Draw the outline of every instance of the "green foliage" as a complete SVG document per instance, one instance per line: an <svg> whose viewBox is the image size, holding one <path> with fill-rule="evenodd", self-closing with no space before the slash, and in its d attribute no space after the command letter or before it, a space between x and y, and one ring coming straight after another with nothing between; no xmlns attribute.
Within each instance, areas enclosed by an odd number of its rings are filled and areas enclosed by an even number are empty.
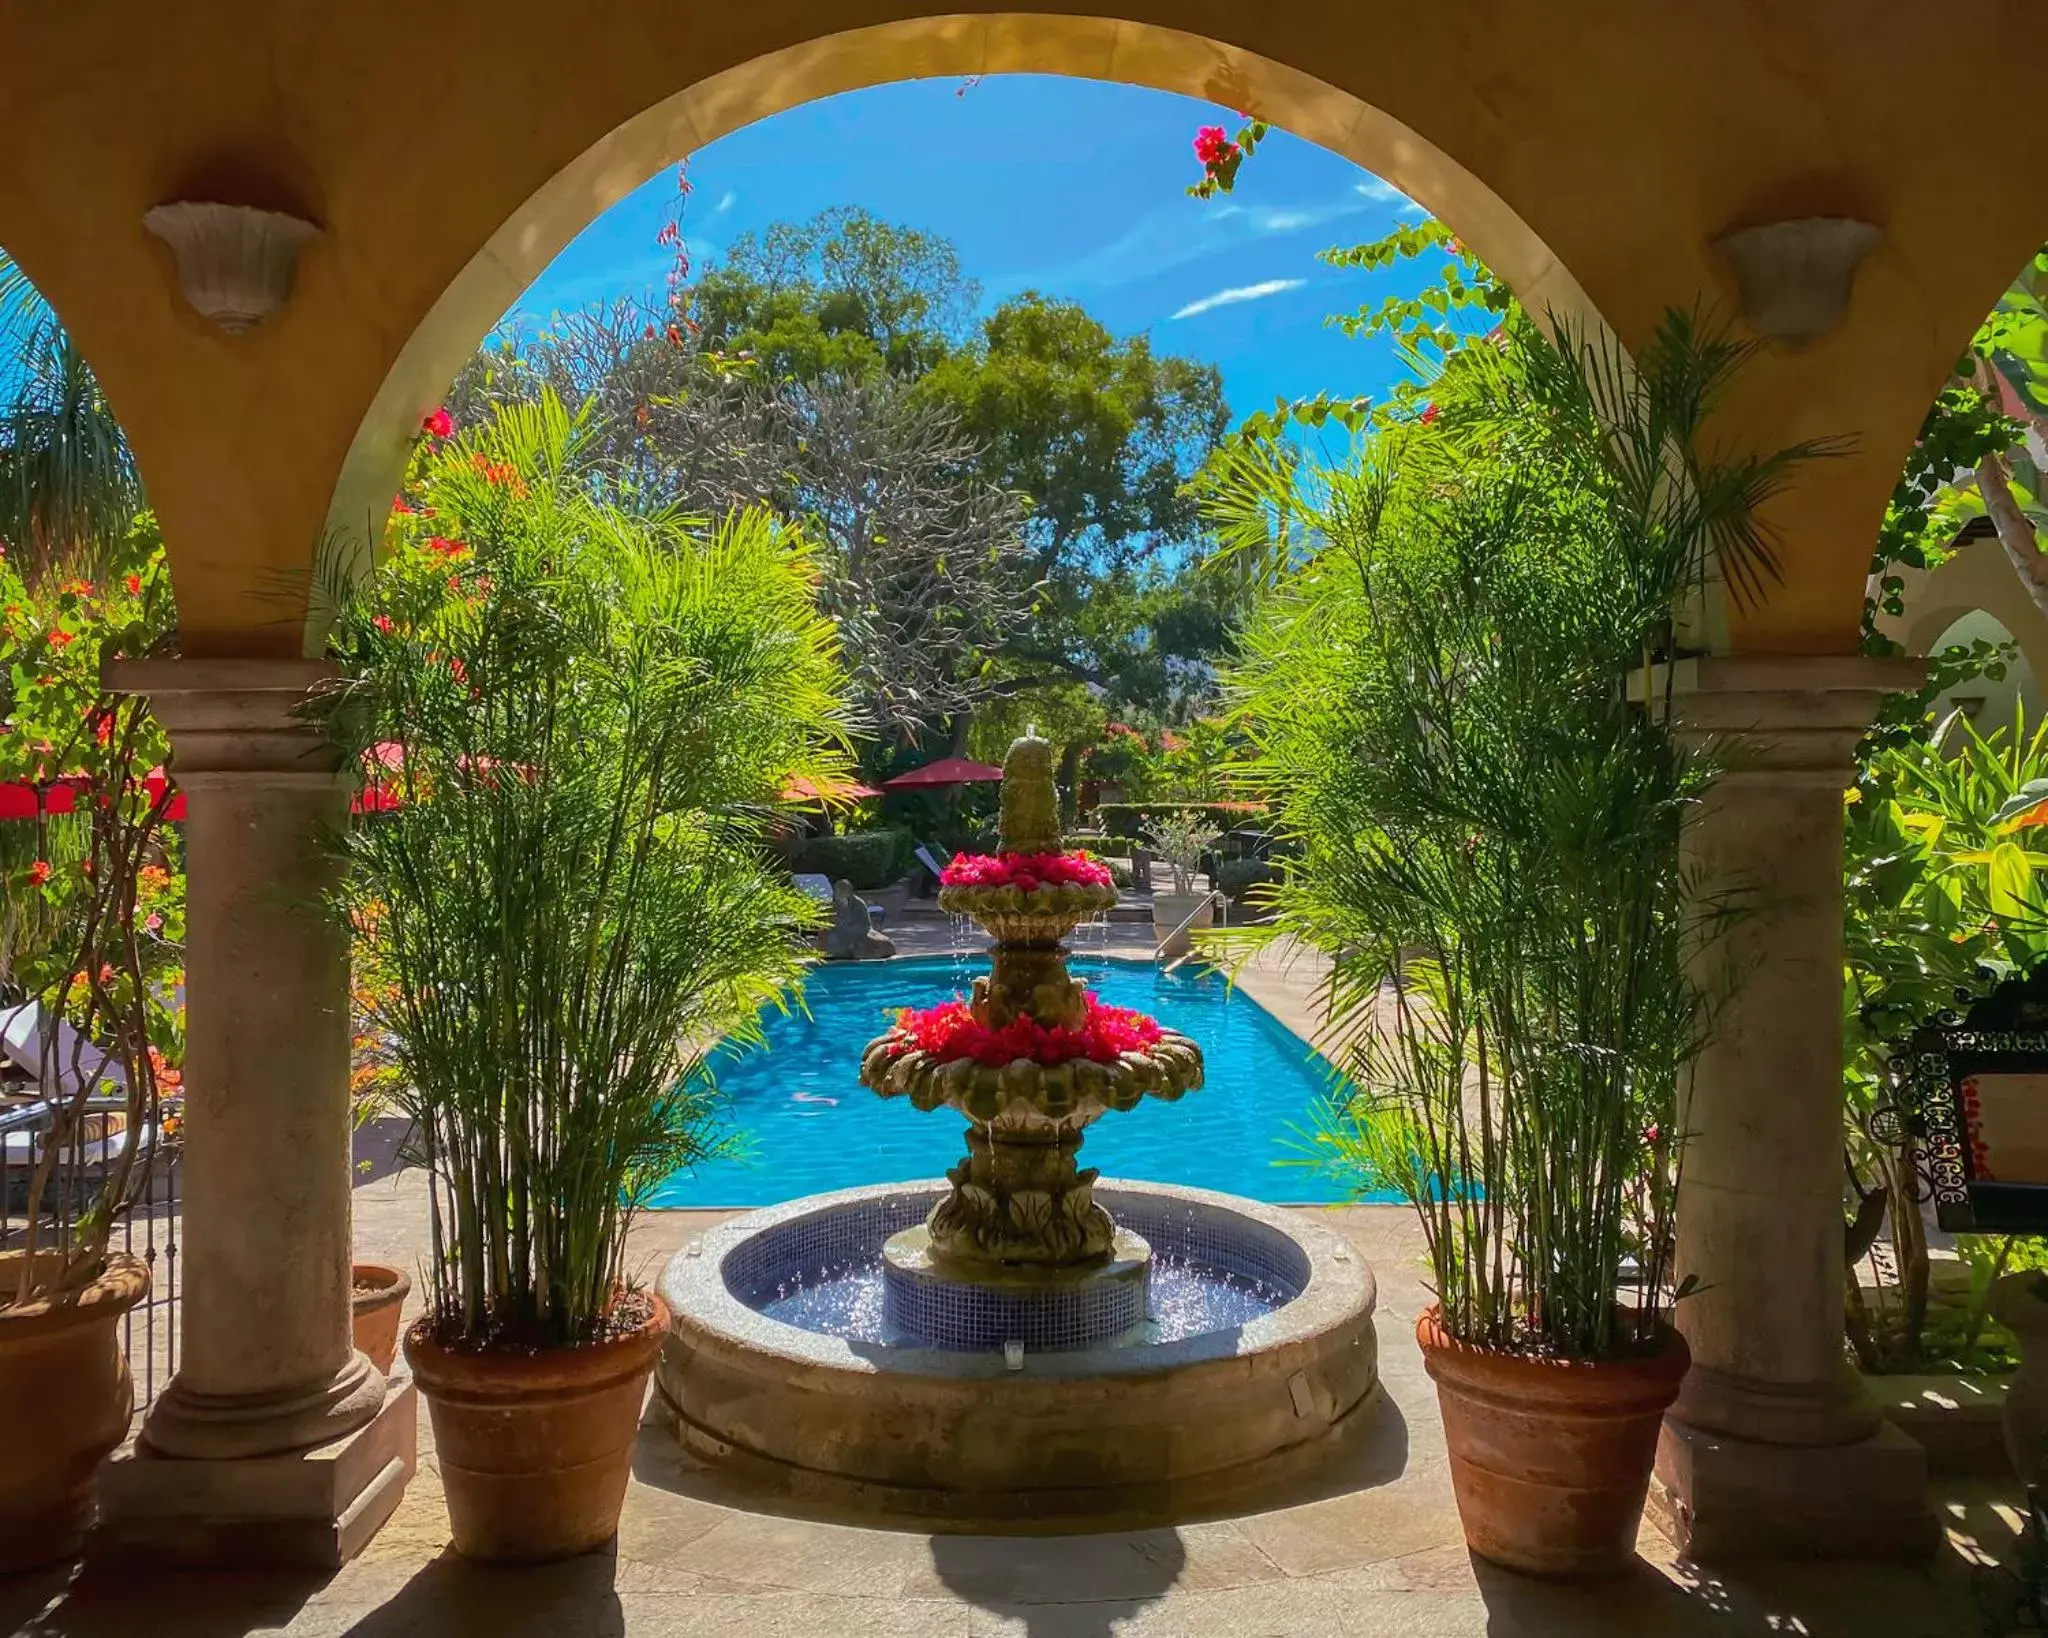
<svg viewBox="0 0 2048 1638"><path fill-rule="evenodd" d="M398 1070L390 1098L412 1122L411 1158L429 1171L433 1238L428 1311L449 1338L560 1346L601 1334L623 1279L627 1224L655 1181L706 1151L711 1111L699 1053L722 1036L751 1031L758 1010L798 976L815 907L766 861L765 830L776 795L792 777L827 783L845 772L832 633L816 612L809 550L758 512L735 515L707 534L668 514L630 515L600 503L577 477L577 426L552 396L504 411L427 458L418 491L430 513L397 520L404 537L376 575L342 601L335 631L344 683L319 702L319 717L349 762L372 757L401 799L396 809L352 824L337 839L373 1027L388 1035Z"/></svg>
<svg viewBox="0 0 2048 1638"><path fill-rule="evenodd" d="M1279 880L1280 872L1273 866L1261 859L1242 857L1224 860L1219 864L1217 886L1221 891L1234 900L1243 900L1253 889Z"/></svg>
<svg viewBox="0 0 2048 1638"><path fill-rule="evenodd" d="M0 784L30 786L45 793L45 811L33 820L0 821L0 977L40 990L73 971L70 961L95 892L85 868L93 847L89 797L73 793L72 812L51 814L47 806L58 787L110 779L117 788L141 781L168 758L168 740L150 713L125 716L101 680L104 661L148 654L174 626L175 614L162 546L152 515L135 516L121 538L98 553L107 577L96 581L46 574L25 580L12 553L0 560ZM116 768L107 762L117 720L124 723L126 760ZM156 864L174 871L176 842L166 834ZM153 1038L169 1049L178 1032L166 1017ZM182 877L164 901L182 917Z"/></svg>
<svg viewBox="0 0 2048 1638"><path fill-rule="evenodd" d="M834 207L803 223L777 222L760 235L744 233L729 246L722 265L702 276L689 293L688 309L707 351L748 365L775 381L814 381L833 375L861 378L884 372L907 380L925 372L952 350L979 297L978 286L962 274L954 245L942 237L880 221L858 207Z"/></svg>
<svg viewBox="0 0 2048 1638"><path fill-rule="evenodd" d="M880 889L898 881L909 867L916 841L908 831L893 828L804 838L787 849L785 857L792 872L822 875L835 882L845 878L857 892Z"/></svg>
<svg viewBox="0 0 2048 1638"><path fill-rule="evenodd" d="M1357 1089L1335 1101L1311 1141L1324 1163L1356 1186L1399 1188L1422 1215L1438 1298L1453 1335L1484 1345L1598 1359L1650 1341L1676 1299L1670 1261L1681 1074L1700 1044L1713 994L1679 958L1689 940L1705 947L1732 904L1687 907L1677 848L1681 819L1713 770L1623 693L1631 673L1649 680L1682 596L1735 556L1762 578L1752 506L1783 482L1801 451L1724 465L1702 454L1700 434L1742 353L1675 313L1629 371L1608 347L1511 318L1499 346L1466 349L1428 385L1438 415L1387 424L1335 470L1243 445L1218 498L1217 527L1274 588L1230 679L1267 788L1304 856L1275 892L1276 922L1245 937L1290 934L1331 955L1328 1001L1341 1066Z"/></svg>

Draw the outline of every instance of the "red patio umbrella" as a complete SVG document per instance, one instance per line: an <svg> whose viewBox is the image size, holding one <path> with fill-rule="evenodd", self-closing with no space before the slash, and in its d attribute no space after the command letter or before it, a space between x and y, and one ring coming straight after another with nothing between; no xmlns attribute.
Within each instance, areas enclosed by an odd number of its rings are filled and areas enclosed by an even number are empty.
<svg viewBox="0 0 2048 1638"><path fill-rule="evenodd" d="M948 757L885 781L884 789L948 786L1001 781L1004 771L999 767L959 757Z"/></svg>

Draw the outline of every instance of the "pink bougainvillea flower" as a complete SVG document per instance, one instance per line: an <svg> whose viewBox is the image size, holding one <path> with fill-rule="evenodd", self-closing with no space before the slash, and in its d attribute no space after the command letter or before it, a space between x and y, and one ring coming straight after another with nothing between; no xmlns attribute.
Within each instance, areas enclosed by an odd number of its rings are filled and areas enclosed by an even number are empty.
<svg viewBox="0 0 2048 1638"><path fill-rule="evenodd" d="M46 860L38 859L32 862L28 871L28 878L30 885L40 887L49 881L53 870Z"/></svg>
<svg viewBox="0 0 2048 1638"><path fill-rule="evenodd" d="M389 615L380 613L373 618L372 624L378 631L388 634L393 633L396 629L395 623Z"/></svg>
<svg viewBox="0 0 2048 1638"><path fill-rule="evenodd" d="M1125 1052L1144 1050L1158 1043L1163 1033L1157 1021L1133 1009L1106 1005L1092 991L1085 995L1085 1015L1079 1026L1047 1025L1025 1014L998 1028L977 1022L967 1001L958 998L927 1009L901 1011L889 1036L894 1055L917 1049L947 1063L967 1059L995 1068L1021 1059L1050 1067L1078 1059L1112 1064Z"/></svg>
<svg viewBox="0 0 2048 1638"><path fill-rule="evenodd" d="M1108 867L1083 851L1063 853L964 855L955 858L941 873L942 885L992 887L1013 886L1026 893L1044 886L1109 886L1113 880Z"/></svg>
<svg viewBox="0 0 2048 1638"><path fill-rule="evenodd" d="M1221 126L1207 126L1199 129L1193 144L1196 156L1206 169L1213 171L1226 162L1236 150L1236 145Z"/></svg>
<svg viewBox="0 0 2048 1638"><path fill-rule="evenodd" d="M453 435L455 426L452 416L444 405L422 419L422 430L427 434L438 439L445 439Z"/></svg>

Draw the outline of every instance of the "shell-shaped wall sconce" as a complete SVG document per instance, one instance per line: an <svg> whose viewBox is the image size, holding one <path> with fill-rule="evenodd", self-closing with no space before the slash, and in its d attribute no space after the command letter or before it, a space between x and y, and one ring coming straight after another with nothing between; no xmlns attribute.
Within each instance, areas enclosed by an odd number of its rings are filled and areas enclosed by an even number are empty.
<svg viewBox="0 0 2048 1638"><path fill-rule="evenodd" d="M182 291L192 308L230 334L244 334L286 301L291 293L300 247L320 230L312 224L287 214L234 205L189 201L158 205L145 214L145 227L173 247Z"/></svg>
<svg viewBox="0 0 2048 1638"><path fill-rule="evenodd" d="M1811 340L1834 328L1845 314L1856 268L1883 236L1874 224L1847 218L1805 218L1737 230L1715 241L1735 271L1744 315L1753 330L1770 339L1795 344Z"/></svg>

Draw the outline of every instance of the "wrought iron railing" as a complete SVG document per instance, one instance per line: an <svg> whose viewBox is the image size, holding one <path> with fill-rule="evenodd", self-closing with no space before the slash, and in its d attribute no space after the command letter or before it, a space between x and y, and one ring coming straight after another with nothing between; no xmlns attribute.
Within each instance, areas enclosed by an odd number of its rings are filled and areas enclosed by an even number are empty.
<svg viewBox="0 0 2048 1638"><path fill-rule="evenodd" d="M176 1104L167 1101L141 1115L134 1139L137 1146L123 1201L117 1201L109 1248L138 1257L150 1271L149 1297L123 1316L120 1339L135 1383L138 1409L154 1400L177 1367L179 1333L179 1155ZM58 1151L36 1208L35 1240L39 1249L64 1246L80 1213L97 1201L111 1171L117 1172L130 1111L126 1095L91 1096L82 1103L81 1118ZM61 1108L35 1096L31 1086L21 1101L0 1101L0 1250L20 1248L29 1241L29 1199L37 1167Z"/></svg>

